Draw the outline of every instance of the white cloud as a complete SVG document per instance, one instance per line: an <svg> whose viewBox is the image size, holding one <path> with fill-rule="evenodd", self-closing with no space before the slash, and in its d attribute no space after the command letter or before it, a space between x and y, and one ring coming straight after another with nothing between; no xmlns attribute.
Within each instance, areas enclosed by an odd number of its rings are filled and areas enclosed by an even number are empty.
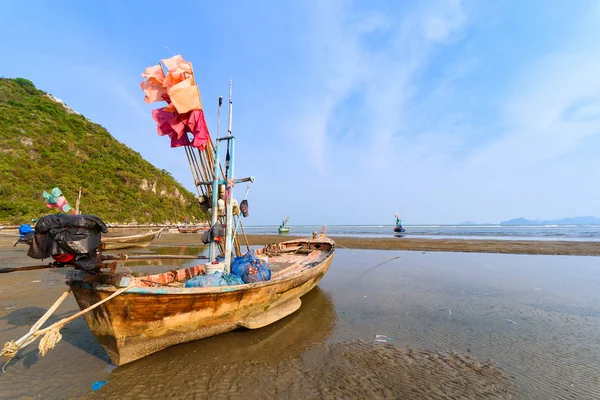
<svg viewBox="0 0 600 400"><path fill-rule="evenodd" d="M590 100L600 97L600 57L597 52L574 53L567 51L554 53L545 59L535 63L516 80L513 94L507 101L504 114L507 133L488 146L478 150L469 161L479 167L485 165L498 167L496 160L510 158L511 163L503 168L521 168L571 152L587 136L600 134L600 125L594 116L599 117L597 104Z"/></svg>
<svg viewBox="0 0 600 400"><path fill-rule="evenodd" d="M360 162L364 164L364 168L374 168L383 172L395 158L396 147L393 139L402 137L402 130L406 128L405 104L415 92L414 81L426 64L431 53L435 46L451 41L463 30L467 23L467 18L460 1L449 1L437 2L430 7L410 9L396 15L384 15L380 12L363 13L350 2L336 1L332 2L322 2L313 10L309 43L311 60L315 75L315 81L303 103L295 112L293 136L298 138L297 144L305 148L313 164L322 174L327 168L328 160L336 154L343 158L331 136L338 129L332 123L338 110L351 95L358 95L369 117L367 121L357 121L359 133L368 136L366 141L368 148ZM369 45L369 34L383 33L384 44ZM428 132L425 137L431 137L434 133ZM414 139L408 139L404 144L411 143Z"/></svg>
<svg viewBox="0 0 600 400"><path fill-rule="evenodd" d="M309 87L300 102L294 125L299 134L298 148L308 148L313 165L323 176L336 163L337 173L347 175L323 183L334 197L352 195L355 202L365 205L378 201L372 216L351 214L356 222L381 218L383 208L395 210L397 204L418 216L418 222L454 222L467 219L502 220L521 209L534 211L546 192L541 190L541 183L551 184L550 169L544 170L544 163L554 162L552 172L557 174L556 164L574 170L588 164L584 160L572 165L560 157L577 152L584 140L599 133L600 59L598 45L579 52L568 46L526 65L513 66L506 98L473 98L470 94L457 92L454 81L467 79L473 70L496 67L469 56L453 58L447 65L440 65L436 57L439 51L455 46L463 40L475 18L460 1L425 2L395 14L379 12L363 13L350 2L320 3L313 16L314 29L310 37L313 67L318 84ZM354 123L352 129L342 133L335 124L337 111L347 108L349 99L360 102L361 118L349 114ZM467 107L478 102L485 102L495 109L496 120L484 120ZM422 78L434 64L441 72L423 87ZM588 214L600 209L587 201ZM476 93L485 96L485 89L479 89ZM548 213L555 204L545 208Z"/></svg>

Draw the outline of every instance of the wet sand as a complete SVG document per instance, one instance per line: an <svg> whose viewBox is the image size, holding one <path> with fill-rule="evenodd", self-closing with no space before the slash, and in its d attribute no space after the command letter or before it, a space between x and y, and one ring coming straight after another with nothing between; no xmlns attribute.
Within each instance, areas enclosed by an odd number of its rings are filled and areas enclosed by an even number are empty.
<svg viewBox="0 0 600 400"><path fill-rule="evenodd" d="M42 359L34 345L24 350L0 377L0 398L165 398L396 398L419 399L457 398L600 399L600 267L596 257L580 257L367 250L338 248L332 266L317 288L305 296L300 311L276 323L256 331L242 330L176 346L114 370L82 318L62 329L63 340ZM0 343L22 336L65 289L63 269L0 274ZM196 254L205 252L205 247L183 246L177 235L170 235L145 251ZM32 264L23 247L14 249L2 245L0 249L0 267ZM78 310L70 296L50 323ZM99 391L90 391L93 382L109 380ZM172 265L150 267L139 265L138 269L169 269Z"/></svg>

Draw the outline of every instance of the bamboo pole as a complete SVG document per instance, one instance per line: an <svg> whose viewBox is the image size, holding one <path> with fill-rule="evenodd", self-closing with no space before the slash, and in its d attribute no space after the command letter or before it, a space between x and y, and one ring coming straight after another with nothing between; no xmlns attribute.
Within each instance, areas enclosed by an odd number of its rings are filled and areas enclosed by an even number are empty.
<svg viewBox="0 0 600 400"><path fill-rule="evenodd" d="M195 182L200 180L200 177L197 176L195 172L195 168L193 167L189 152L188 146L184 146L184 147L192 175L193 178ZM200 189L197 185L196 188L196 189L199 196L200 196Z"/></svg>
<svg viewBox="0 0 600 400"><path fill-rule="evenodd" d="M230 273L231 254L233 244L232 227L233 222L232 217L232 197L234 173L235 147L235 140L232 136L232 109L233 105L232 94L232 82L230 79L229 94L228 139L228 146L226 162L226 189L225 193L226 211L226 223L225 246L225 272Z"/></svg>
<svg viewBox="0 0 600 400"><path fill-rule="evenodd" d="M246 243L247 250L250 251L250 247L248 239L245 233L245 231L241 220L241 216L240 215L239 221L240 227L242 231L242 233Z"/></svg>
<svg viewBox="0 0 600 400"><path fill-rule="evenodd" d="M79 191L78 198L76 202L76 215L79 215L80 212L79 211L81 196L82 192L82 188L80 186Z"/></svg>
<svg viewBox="0 0 600 400"><path fill-rule="evenodd" d="M58 267L52 264L47 264L45 265L41 265L24 267L16 268L2 268L0 269L0 273L6 273L24 271L47 269L58 268Z"/></svg>

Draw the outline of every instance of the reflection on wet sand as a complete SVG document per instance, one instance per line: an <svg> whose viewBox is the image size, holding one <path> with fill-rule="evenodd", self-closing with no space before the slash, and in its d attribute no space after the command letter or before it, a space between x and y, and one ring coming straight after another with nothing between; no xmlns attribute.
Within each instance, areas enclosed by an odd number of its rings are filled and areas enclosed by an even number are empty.
<svg viewBox="0 0 600 400"><path fill-rule="evenodd" d="M102 392L90 394L89 398L109 398L136 399L152 388L152 396L159 398L345 398L377 398L381 397L436 398L460 394L462 399L478 399L485 395L500 399L513 398L514 390L507 377L491 363L480 363L473 357L458 354L402 350L388 344L378 345L357 341L346 343L327 343L337 321L336 309L330 296L318 287L302 298L303 306L298 312L270 326L254 331L238 331L173 347L114 370Z"/></svg>
<svg viewBox="0 0 600 400"><path fill-rule="evenodd" d="M278 364L285 360L296 358L314 345L324 343L333 331L337 319L334 305L330 296L318 287L302 297L302 307L295 313L269 326L256 330L239 330L208 338L171 347L142 359L115 369L110 376L110 384L104 387L101 395L106 397L135 398L142 394L149 387L156 387L155 381L178 382L176 386L166 385L153 394L163 399L176 395L177 387L184 391L177 392L182 396L199 395L207 396L215 389L214 395L223 394L212 386L216 380L223 378L227 381L235 378L235 374L260 374L255 377L260 380L261 370L276 368ZM247 363L263 365L260 370L236 370ZM187 385L182 382L182 378L190 373L194 375L193 384ZM227 374L219 373L225 369L231 369ZM134 380L136 385L130 386Z"/></svg>

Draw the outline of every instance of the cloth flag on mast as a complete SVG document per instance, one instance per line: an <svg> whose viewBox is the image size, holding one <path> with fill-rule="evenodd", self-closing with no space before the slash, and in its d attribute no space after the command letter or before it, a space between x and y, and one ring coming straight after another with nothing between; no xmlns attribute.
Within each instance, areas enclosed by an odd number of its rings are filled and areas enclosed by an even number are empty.
<svg viewBox="0 0 600 400"><path fill-rule="evenodd" d="M153 110L152 117L157 123L159 136L169 136L171 140L171 147L178 147L188 145L203 150L210 139L209 133L203 112L199 89L195 80L191 62L186 61L179 55L163 60L157 65L149 67L141 75L145 79L140 85L145 94L144 101L148 103L166 101L168 106ZM192 140L187 134L192 134Z"/></svg>
<svg viewBox="0 0 600 400"><path fill-rule="evenodd" d="M49 192L43 191L42 195L46 201L46 206L49 208L56 208L61 210L62 212L75 214L75 212L69 204L61 191L58 187L55 187L50 194Z"/></svg>

